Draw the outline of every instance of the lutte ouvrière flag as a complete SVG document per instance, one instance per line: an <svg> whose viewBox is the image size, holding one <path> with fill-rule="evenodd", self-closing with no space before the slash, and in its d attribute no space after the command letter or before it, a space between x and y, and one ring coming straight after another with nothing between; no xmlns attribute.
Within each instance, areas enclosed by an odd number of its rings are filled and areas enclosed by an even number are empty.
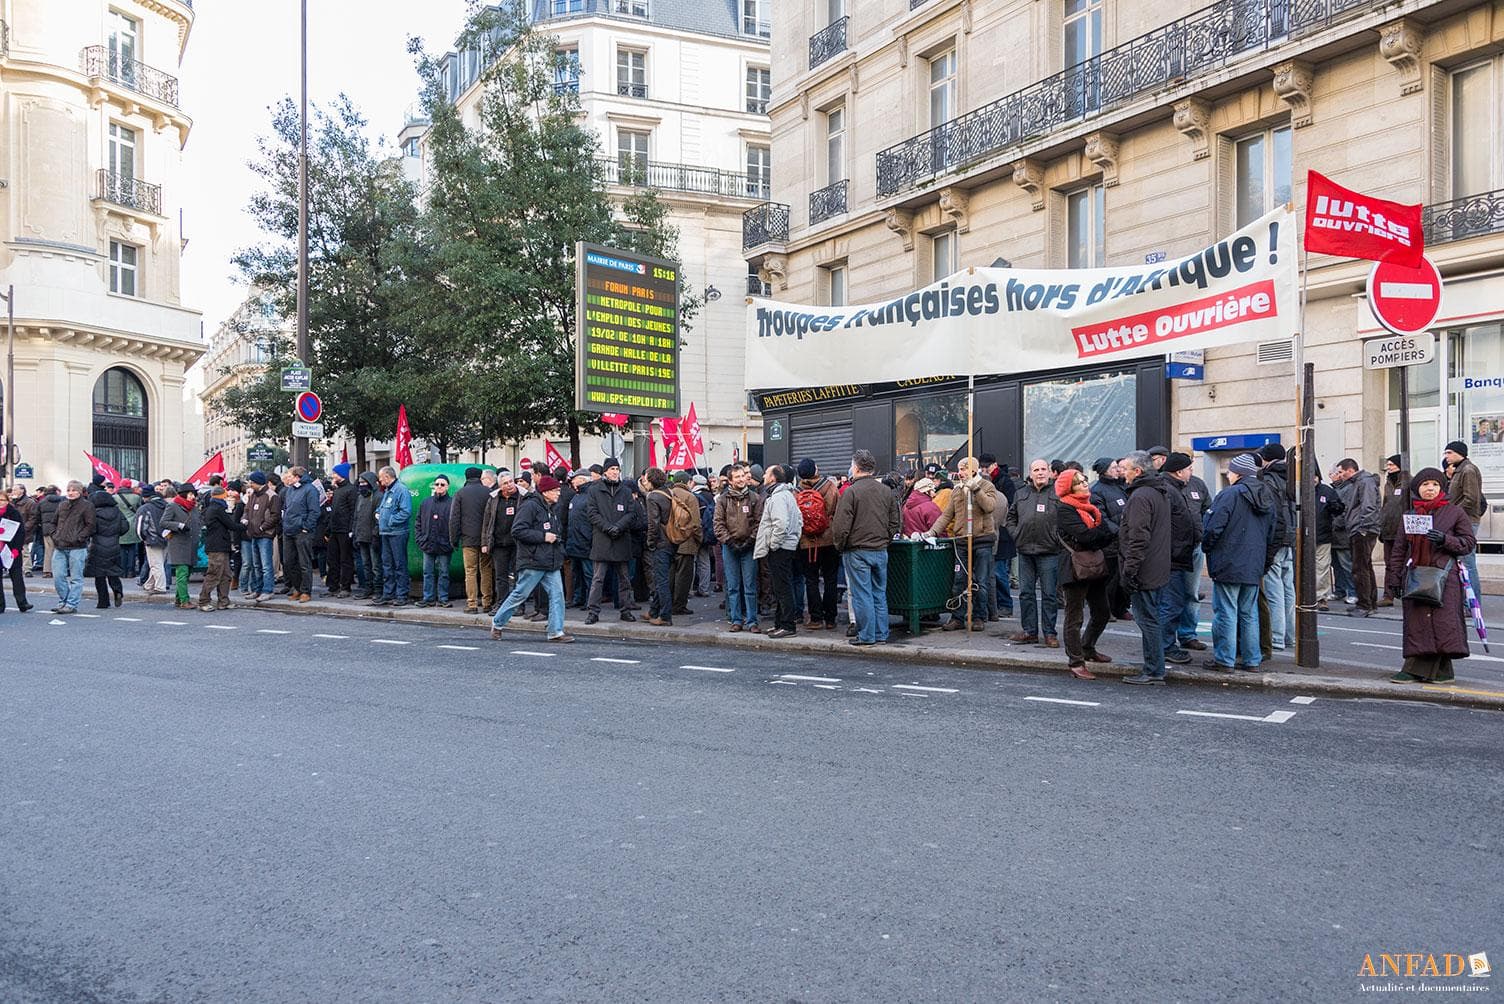
<svg viewBox="0 0 1504 1004"><path fill-rule="evenodd" d="M1369 196L1344 188L1314 170L1308 173L1305 222L1305 246L1307 251L1414 266L1418 266L1423 258L1422 206L1402 204Z"/></svg>
<svg viewBox="0 0 1504 1004"><path fill-rule="evenodd" d="M400 468L413 465L412 446L412 435L404 403L399 406L399 410L394 442L393 461Z"/></svg>

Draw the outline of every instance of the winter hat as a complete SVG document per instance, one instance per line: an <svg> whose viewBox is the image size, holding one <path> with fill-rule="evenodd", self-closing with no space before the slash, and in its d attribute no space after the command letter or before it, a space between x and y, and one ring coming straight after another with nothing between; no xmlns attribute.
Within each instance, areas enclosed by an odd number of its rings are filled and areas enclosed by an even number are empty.
<svg viewBox="0 0 1504 1004"><path fill-rule="evenodd" d="M1229 472L1244 477L1256 476L1260 469L1259 461L1253 454L1245 453L1234 458L1229 465Z"/></svg>
<svg viewBox="0 0 1504 1004"><path fill-rule="evenodd" d="M1192 465L1192 460L1187 454L1179 452L1171 452L1162 468L1163 472L1168 474L1173 473L1190 468Z"/></svg>
<svg viewBox="0 0 1504 1004"><path fill-rule="evenodd" d="M1467 444L1459 440L1448 443L1445 450L1454 452L1465 458L1468 457L1469 449Z"/></svg>
<svg viewBox="0 0 1504 1004"><path fill-rule="evenodd" d="M191 483L178 483L175 487L177 495L182 496L192 495L196 497L197 493L197 488Z"/></svg>
<svg viewBox="0 0 1504 1004"><path fill-rule="evenodd" d="M1092 470L1097 473L1099 477L1104 475L1108 468L1115 462L1113 458L1103 456L1096 459L1092 464Z"/></svg>
<svg viewBox="0 0 1504 1004"><path fill-rule="evenodd" d="M224 498L227 494L227 489L222 485L216 485L211 488L211 496L215 498Z"/></svg>
<svg viewBox="0 0 1504 1004"><path fill-rule="evenodd" d="M926 478L921 478L914 483L913 488L915 492L931 493L936 490L936 486L933 480Z"/></svg>
<svg viewBox="0 0 1504 1004"><path fill-rule="evenodd" d="M254 471L249 475L249 480L256 485L266 485L268 482L268 476L263 471Z"/></svg>
<svg viewBox="0 0 1504 1004"><path fill-rule="evenodd" d="M538 477L536 488L539 493L542 493L561 488L560 482L551 476L546 475Z"/></svg>
<svg viewBox="0 0 1504 1004"><path fill-rule="evenodd" d="M802 479L810 479L815 477L818 469L814 460L810 458L804 458L799 461L797 469L798 476Z"/></svg>
<svg viewBox="0 0 1504 1004"><path fill-rule="evenodd" d="M1055 478L1053 488L1055 495L1061 499L1073 493L1074 484L1078 471L1068 469L1063 471Z"/></svg>
<svg viewBox="0 0 1504 1004"><path fill-rule="evenodd" d="M1276 462L1286 459L1286 451L1283 446L1277 443L1268 443L1259 449L1259 455L1265 462Z"/></svg>
<svg viewBox="0 0 1504 1004"><path fill-rule="evenodd" d="M331 470L333 474L338 476L343 480L349 480L351 468L351 464L346 462L335 465Z"/></svg>
<svg viewBox="0 0 1504 1004"><path fill-rule="evenodd" d="M226 487L230 490L238 493L243 491L244 486L242 481L239 479L232 479L227 483Z"/></svg>
<svg viewBox="0 0 1504 1004"><path fill-rule="evenodd" d="M621 465L620 460L615 457L607 457L602 467L602 472L614 468L620 469Z"/></svg>
<svg viewBox="0 0 1504 1004"><path fill-rule="evenodd" d="M1396 454L1386 458L1386 463L1392 464L1399 468L1403 467L1401 455L1400 454Z"/></svg>
<svg viewBox="0 0 1504 1004"><path fill-rule="evenodd" d="M703 475L699 474L695 474L691 480L696 487L703 488L708 488L708 479Z"/></svg>
<svg viewBox="0 0 1504 1004"><path fill-rule="evenodd" d="M600 464L592 464L587 472L592 475L599 475L604 473L604 467Z"/></svg>
<svg viewBox="0 0 1504 1004"><path fill-rule="evenodd" d="M1442 472L1435 468L1424 468L1411 479L1409 486L1409 494L1414 497L1418 497L1419 486L1426 481L1434 481L1445 488L1446 480Z"/></svg>
<svg viewBox="0 0 1504 1004"><path fill-rule="evenodd" d="M759 464L753 464L749 469L749 473L760 483L763 479L766 472L764 467Z"/></svg>
<svg viewBox="0 0 1504 1004"><path fill-rule="evenodd" d="M105 481L104 475L97 472L91 477L91 485L95 487L101 486Z"/></svg>
<svg viewBox="0 0 1504 1004"><path fill-rule="evenodd" d="M581 469L570 472L570 480L572 481L576 479L588 479L590 476L590 471L586 469Z"/></svg>
<svg viewBox="0 0 1504 1004"><path fill-rule="evenodd" d="M479 480L482 472L480 468L471 466L465 469L464 475L466 480Z"/></svg>
<svg viewBox="0 0 1504 1004"><path fill-rule="evenodd" d="M1170 452L1167 447L1161 445L1157 445L1149 448L1147 452L1151 457L1158 456L1168 456L1169 452Z"/></svg>

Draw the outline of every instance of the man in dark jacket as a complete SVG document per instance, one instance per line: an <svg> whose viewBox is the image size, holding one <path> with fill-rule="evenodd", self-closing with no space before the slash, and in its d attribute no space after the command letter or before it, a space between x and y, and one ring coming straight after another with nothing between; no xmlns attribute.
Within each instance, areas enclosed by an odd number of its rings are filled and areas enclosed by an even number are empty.
<svg viewBox="0 0 1504 1004"><path fill-rule="evenodd" d="M567 512L562 512L565 531L564 536L566 567L570 568L570 574L566 578L567 608L585 608L592 571L590 556L593 533L586 509L588 498L586 492L591 481L589 469L581 469L570 473L571 492L569 498ZM561 488L560 509L564 507L564 492Z"/></svg>
<svg viewBox="0 0 1504 1004"><path fill-rule="evenodd" d="M211 490L209 499L202 511L203 531L203 542L207 565L199 595L198 606L201 611L230 609L229 592L231 580L229 561L236 524L226 504L226 491L221 485ZM211 602L212 595L217 589L217 602Z"/></svg>
<svg viewBox="0 0 1504 1004"><path fill-rule="evenodd" d="M1228 472L1230 486L1219 493L1206 520L1203 543L1213 587L1213 657L1203 664L1207 668L1231 673L1234 668L1256 671L1262 659L1259 643L1257 597L1265 570L1271 565L1279 545L1275 498L1267 485L1259 480L1260 460L1252 454L1240 454L1230 462Z"/></svg>
<svg viewBox="0 0 1504 1004"><path fill-rule="evenodd" d="M94 535L96 520L95 505L85 496L83 484L77 480L68 482L66 496L55 506L52 562L55 589L60 603L53 609L53 613L76 613L82 598L82 584L89 546Z"/></svg>
<svg viewBox="0 0 1504 1004"><path fill-rule="evenodd" d="M290 599L307 603L311 598L313 570L313 541L319 520L322 501L320 491L311 475L302 466L294 466L284 473L282 480L284 486L281 525L283 536L282 556L284 579Z"/></svg>
<svg viewBox="0 0 1504 1004"><path fill-rule="evenodd" d="M1387 458L1385 465L1385 480L1382 487L1382 496L1379 538L1383 546L1386 575L1383 597L1377 604L1381 607L1392 607L1400 597L1403 590L1403 576L1392 571L1389 559L1403 534L1403 516L1409 504L1406 494L1410 476L1401 467L1401 456L1397 454ZM1318 575L1322 565L1318 559Z"/></svg>
<svg viewBox="0 0 1504 1004"><path fill-rule="evenodd" d="M245 545L242 572L242 584L252 600L258 602L271 599L275 593L274 542L280 534L282 503L282 497L270 487L267 473L255 471L248 476L249 488L244 497L241 522Z"/></svg>
<svg viewBox="0 0 1504 1004"><path fill-rule="evenodd" d="M377 526L377 514L381 493L379 481L375 473L366 470L357 477L357 495L353 525L353 540L356 550L361 589L356 598L368 600L381 593L383 580Z"/></svg>
<svg viewBox="0 0 1504 1004"><path fill-rule="evenodd" d="M329 539L327 558L329 569L329 587L333 596L347 599L353 595L354 576L354 530L357 490L350 480L351 464L341 463L331 468L333 489L329 507L330 511Z"/></svg>
<svg viewBox="0 0 1504 1004"><path fill-rule="evenodd" d="M729 471L728 486L717 498L713 517L715 534L721 544L726 583L726 610L731 632L747 631L760 634L758 603L758 576L754 550L765 499L750 483L750 473L744 464L735 464Z"/></svg>
<svg viewBox="0 0 1504 1004"><path fill-rule="evenodd" d="M1120 577L1125 588L1132 592L1131 607L1142 637L1143 667L1139 674L1123 678L1123 683L1163 685L1166 672L1163 637L1160 621L1161 592L1172 575L1172 535L1170 493L1178 491L1155 467L1152 459L1145 451L1134 451L1120 462L1128 488L1128 502L1119 528Z"/></svg>
<svg viewBox="0 0 1504 1004"><path fill-rule="evenodd" d="M1377 607L1377 586L1372 565L1372 553L1379 534L1381 498L1378 477L1361 469L1355 460L1347 458L1339 462L1338 471L1343 481L1353 483L1352 496L1347 508L1347 530L1351 545L1352 576L1358 602L1349 615L1361 617L1369 617Z"/></svg>
<svg viewBox="0 0 1504 1004"><path fill-rule="evenodd" d="M1332 555L1335 522L1345 513L1345 504L1334 488L1324 483L1318 470L1312 475L1315 481L1316 521L1316 567L1317 611L1328 612L1333 588L1332 574L1333 570Z"/></svg>
<svg viewBox="0 0 1504 1004"><path fill-rule="evenodd" d="M416 605L422 607L449 607L450 571L453 547L452 540L452 509L453 501L449 495L449 480L442 474L436 477L433 483L431 496L421 503L415 530L416 543L423 556L423 595Z"/></svg>
<svg viewBox="0 0 1504 1004"><path fill-rule="evenodd" d="M1016 491L1014 503L1007 513L1005 526L1017 549L1019 564L1019 608L1020 630L1008 639L1017 644L1039 644L1042 634L1044 646L1059 648L1056 626L1058 607L1059 566L1064 549L1059 537L1056 507L1059 503L1054 491L1049 463L1041 458L1031 462L1028 481ZM1103 509L1104 518L1117 518Z"/></svg>
<svg viewBox="0 0 1504 1004"><path fill-rule="evenodd" d="M994 570L996 609L993 619L1012 616L1014 608L1010 585L1013 559L1018 555L1012 539L1005 530L999 528L994 556ZM1015 498L1016 486L1006 465L1001 465L993 454L984 452L979 457L984 473L993 483L999 504L1010 510ZM908 479L909 488L917 478L917 473L914 479Z"/></svg>
<svg viewBox="0 0 1504 1004"><path fill-rule="evenodd" d="M1470 446L1461 440L1449 443L1444 450L1443 458L1446 469L1450 472L1450 480L1445 487L1449 500L1460 508L1468 515L1476 538L1480 522L1488 510L1488 502L1484 492L1481 469L1469 459ZM1481 588L1476 566L1477 549L1476 545L1459 559L1466 566L1475 590Z"/></svg>
<svg viewBox="0 0 1504 1004"><path fill-rule="evenodd" d="M1115 533L1119 526L1127 504L1127 495L1119 461L1109 457L1099 457L1091 465L1097 477L1090 490L1090 498ZM1119 555L1115 534L1113 542L1102 549L1108 568L1107 598L1112 616L1120 620L1131 620L1130 595L1123 589L1118 575Z"/></svg>
<svg viewBox="0 0 1504 1004"><path fill-rule="evenodd" d="M1263 465L1258 477L1270 490L1275 501L1276 533L1278 544L1272 565L1265 573L1262 584L1261 626L1266 621L1273 650L1293 649L1295 644L1295 604L1294 549L1296 542L1296 528L1293 491L1287 469L1286 452L1280 444L1270 443L1260 448L1259 457Z"/></svg>
<svg viewBox="0 0 1504 1004"><path fill-rule="evenodd" d="M1196 559L1201 539L1203 522L1199 508L1193 508L1186 489L1190 476L1191 457L1184 453L1171 451L1160 470L1173 490L1167 493L1171 516L1171 558L1172 574L1162 593L1160 611L1166 662L1180 664L1190 663L1190 650L1205 650L1205 645L1197 637L1199 623L1196 596Z"/></svg>
<svg viewBox="0 0 1504 1004"><path fill-rule="evenodd" d="M562 527L557 510L561 485L553 476L544 475L538 478L534 490L522 499L512 526L512 534L517 543L517 583L499 607L492 620L491 638L498 639L513 614L541 584L547 596L547 641L570 643L574 638L564 632L564 595L560 571L563 563Z"/></svg>
<svg viewBox="0 0 1504 1004"><path fill-rule="evenodd" d="M856 620L857 636L849 641L852 645L869 646L888 641L890 624L886 594L889 544L901 529L901 512L897 495L876 477L876 460L868 450L858 450L853 455L849 473L852 481L838 499L832 519L832 541L842 556L853 615Z"/></svg>
<svg viewBox="0 0 1504 1004"><path fill-rule="evenodd" d="M586 624L598 622L603 587L607 575L614 575L616 582L616 604L623 621L636 621L633 611L637 609L628 564L633 557L632 534L646 530L646 517L630 488L622 482L620 461L609 457L603 466L603 478L590 485L586 511L593 530L591 551L592 577L587 604Z"/></svg>
<svg viewBox="0 0 1504 1004"><path fill-rule="evenodd" d="M172 488L173 496L165 508L161 523L164 538L167 542L166 563L171 566L175 591L175 608L180 609L193 609L188 587L189 574L196 561L202 523L196 501L198 489L190 483L181 483Z"/></svg>
<svg viewBox="0 0 1504 1004"><path fill-rule="evenodd" d="M491 493L482 482L482 468L466 467L465 482L455 495L452 504L449 523L451 546L461 548L464 567L467 613L476 613L480 608L491 609L495 604L492 554L489 541L483 535L485 514Z"/></svg>
<svg viewBox="0 0 1504 1004"><path fill-rule="evenodd" d="M494 612L495 607L511 590L513 577L516 571L516 543L513 536L512 528L523 497L510 472L503 470L498 472L496 489L489 494L482 518L482 552L490 559L493 577L492 598L484 603L483 608L487 613Z"/></svg>

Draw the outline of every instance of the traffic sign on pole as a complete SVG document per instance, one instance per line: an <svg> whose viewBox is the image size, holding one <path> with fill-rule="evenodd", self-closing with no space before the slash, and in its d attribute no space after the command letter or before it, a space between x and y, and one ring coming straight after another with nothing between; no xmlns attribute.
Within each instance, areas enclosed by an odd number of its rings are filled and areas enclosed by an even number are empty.
<svg viewBox="0 0 1504 1004"><path fill-rule="evenodd" d="M281 389L285 392L296 392L310 390L312 373L311 368L300 366L288 366L281 369Z"/></svg>
<svg viewBox="0 0 1504 1004"><path fill-rule="evenodd" d="M1428 257L1423 257L1420 265L1412 267L1377 261L1370 273L1367 292L1368 303L1375 317L1384 327L1398 335L1410 335L1424 331L1434 322L1440 310L1443 283L1439 272Z"/></svg>
<svg viewBox="0 0 1504 1004"><path fill-rule="evenodd" d="M296 421L292 422L292 435L299 438L312 439L323 439L325 435L324 425L322 423Z"/></svg>
<svg viewBox="0 0 1504 1004"><path fill-rule="evenodd" d="M1425 332L1417 335L1394 335L1366 340L1363 344L1365 369L1383 369L1425 364L1433 361L1435 357L1436 340L1433 334Z"/></svg>
<svg viewBox="0 0 1504 1004"><path fill-rule="evenodd" d="M306 423L314 423L319 421L323 413L322 402L318 395L311 391L304 391L299 393L295 399L295 406L294 411L297 418Z"/></svg>

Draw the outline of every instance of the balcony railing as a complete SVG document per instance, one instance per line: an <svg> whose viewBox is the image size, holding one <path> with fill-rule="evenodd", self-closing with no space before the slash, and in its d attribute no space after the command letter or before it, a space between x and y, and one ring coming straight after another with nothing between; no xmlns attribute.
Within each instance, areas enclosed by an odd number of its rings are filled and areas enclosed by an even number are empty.
<svg viewBox="0 0 1504 1004"><path fill-rule="evenodd" d="M97 185L96 198L124 207L158 216L162 215L161 187L106 169L98 169L97 174Z"/></svg>
<svg viewBox="0 0 1504 1004"><path fill-rule="evenodd" d="M648 95L648 89L646 84L623 82L618 81L618 95L645 99Z"/></svg>
<svg viewBox="0 0 1504 1004"><path fill-rule="evenodd" d="M568 93L579 93L580 82L578 77L555 80L554 87L555 94L561 95Z"/></svg>
<svg viewBox="0 0 1504 1004"><path fill-rule="evenodd" d="M530 5L531 21L539 22L594 16L602 16L641 19L650 18L650 5L643 0L532 0Z"/></svg>
<svg viewBox="0 0 1504 1004"><path fill-rule="evenodd" d="M644 161L629 156L599 159L606 184L740 198L764 198L767 193L767 183L761 179L749 178L746 174L691 165Z"/></svg>
<svg viewBox="0 0 1504 1004"><path fill-rule="evenodd" d="M122 59L118 53L101 44L84 48L81 54L82 71L89 77L103 77L146 96L175 107L179 107L179 86L177 78L137 60Z"/></svg>
<svg viewBox="0 0 1504 1004"><path fill-rule="evenodd" d="M809 38L809 69L815 68L847 48L847 28L850 16L843 16Z"/></svg>
<svg viewBox="0 0 1504 1004"><path fill-rule="evenodd" d="M1423 208L1422 221L1425 243L1429 245L1445 243L1490 234L1504 233L1504 189L1469 196L1442 203L1428 205Z"/></svg>
<svg viewBox="0 0 1504 1004"><path fill-rule="evenodd" d="M770 283L763 282L757 275L747 275L747 291L748 295L763 297L770 297L772 292Z"/></svg>
<svg viewBox="0 0 1504 1004"><path fill-rule="evenodd" d="M768 99L746 98L746 111L751 114L766 115L767 113Z"/></svg>
<svg viewBox="0 0 1504 1004"><path fill-rule="evenodd" d="M784 244L788 241L790 221L790 207L784 203L766 202L743 213L743 251L765 244Z"/></svg>
<svg viewBox="0 0 1504 1004"><path fill-rule="evenodd" d="M849 179L844 179L811 193L809 197L809 223L812 225L848 211L848 193Z"/></svg>
<svg viewBox="0 0 1504 1004"><path fill-rule="evenodd" d="M877 194L881 198L915 187L928 178L998 154L1067 125L1222 66L1245 53L1263 49L1367 11L1385 6L1390 0L1223 0L916 136L877 154Z"/></svg>

